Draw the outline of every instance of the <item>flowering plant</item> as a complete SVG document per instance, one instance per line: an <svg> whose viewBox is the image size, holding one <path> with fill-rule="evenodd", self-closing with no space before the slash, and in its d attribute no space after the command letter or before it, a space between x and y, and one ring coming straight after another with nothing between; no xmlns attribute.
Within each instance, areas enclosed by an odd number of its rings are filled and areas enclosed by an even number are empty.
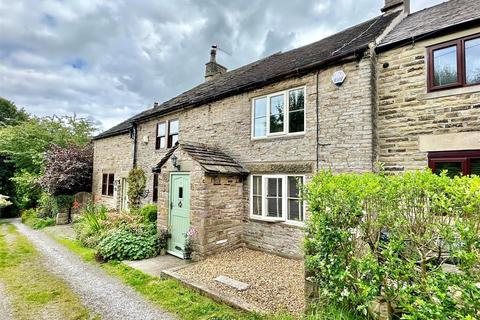
<svg viewBox="0 0 480 320"><path fill-rule="evenodd" d="M198 234L198 232L196 228L191 227L187 232L186 235L185 243L184 248L184 258L186 259L190 259L192 258L192 254L194 250L193 246L194 246L195 239Z"/></svg>

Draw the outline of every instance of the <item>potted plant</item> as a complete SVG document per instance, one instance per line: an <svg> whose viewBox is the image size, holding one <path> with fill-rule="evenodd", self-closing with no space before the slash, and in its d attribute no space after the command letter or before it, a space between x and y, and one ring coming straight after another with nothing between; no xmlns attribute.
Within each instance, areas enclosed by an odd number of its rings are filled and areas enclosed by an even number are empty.
<svg viewBox="0 0 480 320"><path fill-rule="evenodd" d="M168 239L172 236L171 235L168 229L164 229L160 230L158 238L159 238L160 255L165 255L166 253L168 243Z"/></svg>
<svg viewBox="0 0 480 320"><path fill-rule="evenodd" d="M186 234L186 236L184 248L184 259L189 260L193 259L192 258L192 254L194 250L194 245L195 239L197 235L197 231L194 227L190 228Z"/></svg>

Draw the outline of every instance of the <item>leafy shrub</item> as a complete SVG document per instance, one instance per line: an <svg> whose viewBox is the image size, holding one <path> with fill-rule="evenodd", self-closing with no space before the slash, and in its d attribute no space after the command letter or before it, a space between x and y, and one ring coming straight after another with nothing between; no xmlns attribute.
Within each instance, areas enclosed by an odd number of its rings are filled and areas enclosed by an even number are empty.
<svg viewBox="0 0 480 320"><path fill-rule="evenodd" d="M102 234L105 229L104 223L107 218L107 208L104 206L98 206L93 203L89 203L82 211L80 217L75 221L73 226L76 232L77 239L85 246L91 248L95 248L101 239Z"/></svg>
<svg viewBox="0 0 480 320"><path fill-rule="evenodd" d="M42 193L38 201L38 208L39 216L44 217L54 217L59 211L58 207L57 202L54 196L46 192L42 192Z"/></svg>
<svg viewBox="0 0 480 320"><path fill-rule="evenodd" d="M55 219L54 219L50 217L45 218L39 217L38 211L35 209L27 209L29 210L24 210L21 215L22 224L23 223L29 226L34 229L41 229L46 227L49 226L55 225Z"/></svg>
<svg viewBox="0 0 480 320"><path fill-rule="evenodd" d="M371 173L334 175L329 172L322 172L316 175L305 191L311 215L307 225L305 244L306 266L309 278L318 285L320 296L330 304L350 305L353 310L368 314L373 301L379 296L385 299L389 315L404 319L473 319L480 313L480 289L475 284L480 282L480 177L458 177L451 179L444 174L437 176L428 171L391 176ZM448 264L455 264L456 273L445 271Z"/></svg>
<svg viewBox="0 0 480 320"><path fill-rule="evenodd" d="M157 219L157 206L154 204L149 204L145 206L140 210L140 214L144 217L145 221L149 222L156 223Z"/></svg>
<svg viewBox="0 0 480 320"><path fill-rule="evenodd" d="M153 225L147 225L144 229L139 231L126 228L117 229L101 240L98 246L99 252L105 260L137 260L156 256L159 252L160 248L156 230Z"/></svg>

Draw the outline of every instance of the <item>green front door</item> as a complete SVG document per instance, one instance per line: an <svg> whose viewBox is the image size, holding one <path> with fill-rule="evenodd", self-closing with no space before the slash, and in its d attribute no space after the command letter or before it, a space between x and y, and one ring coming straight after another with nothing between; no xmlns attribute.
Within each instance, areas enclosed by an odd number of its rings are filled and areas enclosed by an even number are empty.
<svg viewBox="0 0 480 320"><path fill-rule="evenodd" d="M181 173L172 173L170 177L169 200L170 204L169 223L171 227L171 237L168 246L168 252L176 256L183 257L183 251L185 242L186 234L189 230L190 222L189 216L190 212L190 178L189 174Z"/></svg>

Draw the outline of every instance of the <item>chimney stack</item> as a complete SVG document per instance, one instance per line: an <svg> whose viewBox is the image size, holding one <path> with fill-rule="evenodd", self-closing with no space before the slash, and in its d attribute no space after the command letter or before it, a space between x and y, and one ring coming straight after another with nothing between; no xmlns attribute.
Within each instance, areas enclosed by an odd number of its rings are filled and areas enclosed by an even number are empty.
<svg viewBox="0 0 480 320"><path fill-rule="evenodd" d="M410 14L410 0L385 0L385 6L380 10L385 14L389 14L395 12L400 11L407 15Z"/></svg>
<svg viewBox="0 0 480 320"><path fill-rule="evenodd" d="M205 77L205 81L209 81L222 74L226 72L227 72L227 68L221 65L216 62L216 58L217 46L215 45L211 47L210 56L210 60L206 65Z"/></svg>

